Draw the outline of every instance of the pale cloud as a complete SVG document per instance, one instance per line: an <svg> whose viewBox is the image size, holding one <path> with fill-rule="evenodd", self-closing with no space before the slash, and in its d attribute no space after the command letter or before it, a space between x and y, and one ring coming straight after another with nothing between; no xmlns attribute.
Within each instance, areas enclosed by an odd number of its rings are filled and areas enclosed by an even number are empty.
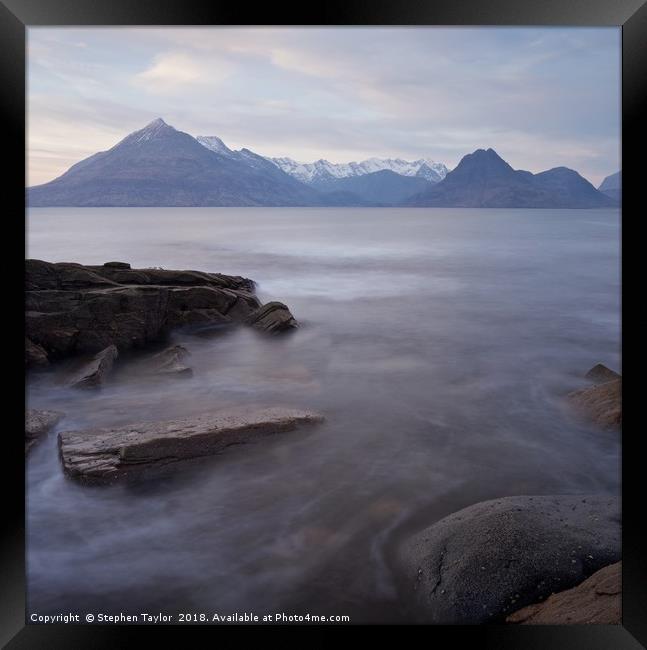
<svg viewBox="0 0 647 650"><path fill-rule="evenodd" d="M186 86L206 84L212 86L227 78L232 72L233 66L224 60L211 58L206 62L184 52L166 52L156 57L152 66L133 77L133 84L142 86L149 92L164 94L168 93L172 94L186 91Z"/></svg>

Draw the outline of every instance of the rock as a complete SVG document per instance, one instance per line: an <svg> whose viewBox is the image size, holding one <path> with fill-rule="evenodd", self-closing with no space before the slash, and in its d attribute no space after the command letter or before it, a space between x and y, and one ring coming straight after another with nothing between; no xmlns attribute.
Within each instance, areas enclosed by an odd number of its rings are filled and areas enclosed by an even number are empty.
<svg viewBox="0 0 647 650"><path fill-rule="evenodd" d="M158 269L130 269L126 263L109 263L103 266L85 266L73 263L50 263L38 260L26 260L26 336L44 350L51 360L79 354L96 353L113 344L121 351L142 347L151 342L161 340L174 328L188 325L241 323L261 305L254 293L254 283L246 278L194 271L178 271Z"/></svg>
<svg viewBox="0 0 647 650"><path fill-rule="evenodd" d="M64 417L64 413L55 411L48 411L28 409L25 414L25 449L26 454L40 438L46 434Z"/></svg>
<svg viewBox="0 0 647 650"><path fill-rule="evenodd" d="M620 527L619 498L602 496L521 496L498 499L475 504L445 518L410 538L399 549L397 560L403 579L404 598L410 600L411 614L422 622L440 624L473 624L501 621L513 611L578 584L602 567L620 560Z"/></svg>
<svg viewBox="0 0 647 650"><path fill-rule="evenodd" d="M107 376L111 371L114 361L118 356L118 350L113 344L97 354L89 361L84 363L82 367L69 382L69 387L80 388L96 388L103 384Z"/></svg>
<svg viewBox="0 0 647 650"><path fill-rule="evenodd" d="M619 378L569 393L568 399L573 407L582 415L603 429L620 429L622 422L622 380Z"/></svg>
<svg viewBox="0 0 647 650"><path fill-rule="evenodd" d="M527 606L507 617L505 622L527 624L621 624L621 562L617 562L596 572L589 578L576 587L550 596L545 602Z"/></svg>
<svg viewBox="0 0 647 650"><path fill-rule="evenodd" d="M113 262L107 262L103 264L104 267L118 269L131 269L131 265L128 263L116 261L111 261Z"/></svg>
<svg viewBox="0 0 647 650"><path fill-rule="evenodd" d="M49 365L49 362L46 351L39 345L32 342L29 338L25 337L25 364L27 367L40 366L45 366Z"/></svg>
<svg viewBox="0 0 647 650"><path fill-rule="evenodd" d="M294 318L287 306L279 302L271 302L262 306L247 317L246 323L256 329L274 334L292 330L298 328L298 323Z"/></svg>
<svg viewBox="0 0 647 650"><path fill-rule="evenodd" d="M293 430L300 424L322 422L324 417L312 411L276 407L259 409L241 408L218 411L171 421L149 422L114 428L61 432L58 437L60 454L65 472L73 478L88 482L103 482L116 480L129 475L170 465L184 460L222 453L226 447L247 442L272 434Z"/></svg>
<svg viewBox="0 0 647 650"><path fill-rule="evenodd" d="M180 345L174 345L154 355L147 361L148 371L154 374L163 375L174 375L186 377L192 376L193 372L191 368L183 364L181 361L191 354L185 347Z"/></svg>
<svg viewBox="0 0 647 650"><path fill-rule="evenodd" d="M597 382L604 382L609 381L615 379L619 379L621 375L605 366L602 364L598 363L587 372L585 376L587 378Z"/></svg>

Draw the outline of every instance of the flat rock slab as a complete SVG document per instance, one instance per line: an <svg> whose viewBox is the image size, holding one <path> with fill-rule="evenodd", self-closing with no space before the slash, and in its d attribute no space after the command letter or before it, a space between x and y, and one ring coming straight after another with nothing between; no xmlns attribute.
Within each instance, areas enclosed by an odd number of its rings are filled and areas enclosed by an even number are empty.
<svg viewBox="0 0 647 650"><path fill-rule="evenodd" d="M621 567L623 563L619 562L599 570L577 587L552 595L545 602L528 606L507 617L506 622L526 624L548 624L552 625L571 624L621 624Z"/></svg>
<svg viewBox="0 0 647 650"><path fill-rule="evenodd" d="M40 438L45 435L64 417L64 413L56 411L29 409L25 411L25 449L26 454Z"/></svg>
<svg viewBox="0 0 647 650"><path fill-rule="evenodd" d="M249 442L268 435L294 430L298 425L322 422L324 417L312 411L275 407L259 409L246 409L240 408L217 411L175 420L135 424L124 427L61 432L58 437L59 448L64 470L70 477L89 482L109 482L131 474L181 461L221 453L227 446Z"/></svg>
<svg viewBox="0 0 647 650"><path fill-rule="evenodd" d="M575 586L603 567L620 560L620 525L619 498L602 496L563 496L516 496L478 503L449 516L411 537L400 547L397 558L404 589L403 597L410 607L410 614L421 622L439 624L476 624L501 621L513 611L546 598L553 593Z"/></svg>
<svg viewBox="0 0 647 650"><path fill-rule="evenodd" d="M613 379L603 383L570 393L568 399L576 411L603 429L620 429L622 422L622 379Z"/></svg>

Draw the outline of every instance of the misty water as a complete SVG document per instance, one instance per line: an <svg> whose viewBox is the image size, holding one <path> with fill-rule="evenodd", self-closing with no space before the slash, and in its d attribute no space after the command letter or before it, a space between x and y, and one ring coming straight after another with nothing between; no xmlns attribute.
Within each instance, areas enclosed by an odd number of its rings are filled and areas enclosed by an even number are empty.
<svg viewBox="0 0 647 650"><path fill-rule="evenodd" d="M30 612L220 612L348 614L353 622L407 621L392 557L401 538L471 503L508 494L617 493L620 485L620 434L601 431L575 418L564 404L564 394L588 384L582 375L598 361L620 370L620 218L617 210L313 209L60 208L31 210L28 219L28 258L98 264L117 259L138 267L200 270L247 276L257 282L260 299L285 301L302 326L291 336L267 337L245 328L175 334L171 340L189 348L193 378L154 382L134 376L123 357L103 390L75 392L60 385L55 370L30 376L27 395L29 407L65 411L67 417L30 454L27 465L28 606ZM240 446L194 465L176 466L173 475L102 487L80 486L63 475L56 447L56 431L179 417L232 405L281 405L313 408L326 415L326 423Z"/></svg>

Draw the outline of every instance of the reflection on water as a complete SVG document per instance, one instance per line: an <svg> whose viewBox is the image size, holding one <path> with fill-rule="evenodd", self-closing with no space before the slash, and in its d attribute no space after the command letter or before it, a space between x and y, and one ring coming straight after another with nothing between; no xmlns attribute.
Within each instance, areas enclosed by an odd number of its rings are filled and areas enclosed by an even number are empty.
<svg viewBox="0 0 647 650"><path fill-rule="evenodd" d="M27 497L29 608L36 612L83 611L236 611L350 614L353 621L407 620L397 603L396 578L389 567L392 548L406 532L482 499L523 493L614 492L619 488L619 437L574 420L562 404L563 394L584 384L581 375L597 361L619 367L619 217L617 211L330 209L35 209L28 218L29 257L96 264L115 259L137 265L205 270L248 276L258 281L260 298L284 300L304 326L291 337L267 338L245 329L176 334L172 340L189 348L193 377L159 382L143 377L123 358L107 387L98 393L75 392L60 386L50 372L34 377L27 390L30 407L65 411L59 430L169 418L236 404L304 406L324 412L327 423L231 450L166 477L102 488L82 487L64 478L56 455L55 431L29 456Z"/></svg>

